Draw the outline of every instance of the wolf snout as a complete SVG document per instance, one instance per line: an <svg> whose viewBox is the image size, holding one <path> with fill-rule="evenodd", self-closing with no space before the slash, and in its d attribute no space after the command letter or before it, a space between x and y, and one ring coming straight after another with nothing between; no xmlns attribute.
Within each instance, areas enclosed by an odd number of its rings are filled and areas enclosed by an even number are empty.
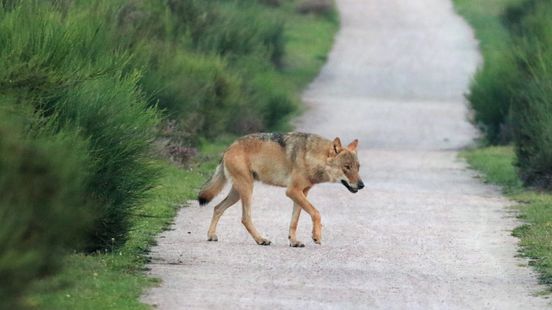
<svg viewBox="0 0 552 310"><path fill-rule="evenodd" d="M364 188L365 186L362 180L359 180L357 184L357 187L359 190Z"/></svg>
<svg viewBox="0 0 552 310"><path fill-rule="evenodd" d="M357 186L354 187L349 184L350 183L344 180L341 180L341 182L351 193L355 193L358 192L359 188L358 189L358 184L357 182Z"/></svg>

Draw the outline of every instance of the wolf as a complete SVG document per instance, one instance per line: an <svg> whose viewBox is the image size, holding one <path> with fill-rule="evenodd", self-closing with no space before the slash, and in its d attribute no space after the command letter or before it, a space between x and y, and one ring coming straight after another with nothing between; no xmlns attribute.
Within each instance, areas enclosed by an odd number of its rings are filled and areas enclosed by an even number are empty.
<svg viewBox="0 0 552 310"><path fill-rule="evenodd" d="M263 237L254 227L251 217L251 206L253 187L255 181L286 188L286 194L294 203L288 238L291 247L304 247L303 243L296 238L296 230L301 210L307 212L312 220L312 239L317 244L321 244L322 237L320 212L307 200L308 191L316 184L328 182L343 184L350 192L355 193L365 187L359 175L360 166L357 155L358 138L343 148L339 137L329 140L315 134L292 132L290 133L259 133L246 135L238 139L229 146L223 154L222 158L213 175L202 188L198 195L199 204L204 205L210 202L216 195L220 193L227 182L231 182L231 188L226 198L215 207L208 233L208 241L218 241L216 230L218 222L225 210L241 200L242 204L242 223L258 245L270 245L272 242Z"/></svg>

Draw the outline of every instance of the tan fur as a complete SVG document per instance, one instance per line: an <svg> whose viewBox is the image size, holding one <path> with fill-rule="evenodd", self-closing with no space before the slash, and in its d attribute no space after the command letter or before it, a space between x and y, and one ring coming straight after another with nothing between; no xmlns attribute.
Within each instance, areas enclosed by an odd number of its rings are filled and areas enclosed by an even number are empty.
<svg viewBox="0 0 552 310"><path fill-rule="evenodd" d="M270 241L262 237L255 228L251 219L251 198L254 180L260 181L264 183L287 188L286 194L294 203L294 207L289 232L290 246L299 247L305 246L296 239L296 229L301 210L307 212L311 217L313 224L312 237L315 243L321 244L321 215L307 199L308 192L315 184L327 182L341 182L353 193L364 187L359 175L359 165L356 151L359 140L355 140L346 147L342 147L340 139L336 138L332 141L313 134L299 133L280 134L276 133L249 134L237 140L224 153L222 161L214 175L201 190L197 199L203 204L212 200L222 189L227 179L232 183L232 187L227 197L215 207L208 235L208 240L213 241L219 240L216 234L216 226L224 211L241 199L242 203L242 222L247 230L259 245L269 245Z"/></svg>
<svg viewBox="0 0 552 310"><path fill-rule="evenodd" d="M217 166L217 167L213 175L203 187L198 196L198 200L201 205L205 204L212 200L216 195L218 195L225 185L227 180L224 174L224 168L222 163Z"/></svg>

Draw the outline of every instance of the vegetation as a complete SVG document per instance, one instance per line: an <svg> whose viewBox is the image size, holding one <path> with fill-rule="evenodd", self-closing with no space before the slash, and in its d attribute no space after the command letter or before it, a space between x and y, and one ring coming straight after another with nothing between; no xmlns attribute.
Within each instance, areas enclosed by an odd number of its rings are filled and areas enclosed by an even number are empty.
<svg viewBox="0 0 552 310"><path fill-rule="evenodd" d="M522 180L527 184L547 189L552 189L552 57L552 8L552 4L548 1L535 0L522 3L524 4L518 7L511 8L506 16L515 39L516 45L516 57L520 79L524 82L516 91L512 105L512 120L514 131L514 140L516 147L517 163Z"/></svg>
<svg viewBox="0 0 552 310"><path fill-rule="evenodd" d="M472 0L455 0L458 10L474 26L479 39L484 57L484 64L474 79L468 97L475 114L474 120L484 131L490 144L515 142L518 172L525 184L550 189L552 188L552 143L550 139L552 131L552 82L549 77L552 70L552 21L549 17L552 13L552 3L544 0L499 0L482 3Z"/></svg>
<svg viewBox="0 0 552 310"><path fill-rule="evenodd" d="M169 225L183 202L194 197L197 189L212 170L216 164L218 156L202 157L206 163L195 165L185 170L160 161L153 163L162 175L158 185L150 190L147 201L137 206L130 217L131 228L126 244L112 251L90 255L78 253L67 256L62 262L63 270L55 276L43 279L34 284L31 295L26 300L27 305L33 308L40 309L145 309L149 307L140 303L139 298L145 287L155 284L156 280L148 277L143 273L147 259L145 253L154 240L155 236L163 229Z"/></svg>
<svg viewBox="0 0 552 310"><path fill-rule="evenodd" d="M169 223L181 202L190 198L203 178L201 169L189 165L197 146L202 145L211 153L213 141L225 136L253 131L285 129L289 117L299 109L299 92L314 76L324 61L337 25L335 15L326 2L323 12L298 11L299 1L211 0L107 0L95 1L73 0L0 0L0 7L0 192L0 277L0 308L34 307L52 309L138 308L141 289L153 282L141 273L146 259L144 255L156 234ZM163 157L168 154L173 158L188 160L186 172L168 164ZM26 294L30 285L32 294Z"/></svg>
<svg viewBox="0 0 552 310"><path fill-rule="evenodd" d="M22 293L29 285L30 281L38 277L51 274L58 269L58 257L65 247L79 240L77 236L81 233L88 223L88 214L75 206L83 203L78 194L86 187L86 176L79 173L79 168L86 163L86 144L79 141L74 134L63 132L51 136L36 138L24 138L20 124L7 117L7 113L0 110L0 191L0 295L2 309L14 309ZM74 152L67 151L70 145Z"/></svg>
<svg viewBox="0 0 552 310"><path fill-rule="evenodd" d="M483 4L474 0L455 0L456 9L473 26L478 39L483 58L483 65L476 74L473 80L467 97L470 102L474 112L474 121L485 134L486 140L492 144L507 143L511 138L511 128L509 118L512 88L516 81L517 72L512 53L512 38L507 28L502 22L501 18L506 8L519 3L524 0L498 0L488 1Z"/></svg>
<svg viewBox="0 0 552 310"><path fill-rule="evenodd" d="M127 217L128 210L156 180L148 164L150 143L154 140L158 118L156 110L148 107L138 84L139 72L126 72L131 58L122 51L114 50L109 43L111 36L106 25L98 24L93 17L86 17L85 12L63 15L57 7L40 2L22 2L7 10L0 11L0 66L5 69L0 73L0 96L15 107L28 110L26 120L39 131L46 126L53 136L64 131L75 133L79 140L87 145L86 156L89 160L76 170L88 177L86 186L79 196L85 196L86 203L74 208L89 208L96 219L88 232L86 247L95 250L111 244L112 240L123 241L128 228ZM42 133L46 140L50 134Z"/></svg>
<svg viewBox="0 0 552 310"><path fill-rule="evenodd" d="M552 42L552 2L541 0L496 0L483 2L474 0L455 0L457 10L474 26L484 58L484 64L473 80L468 98L475 114L474 120L484 131L487 144L508 143L513 142L515 146L483 146L478 149L466 151L464 155L473 167L483 172L486 180L502 186L506 194L519 202L520 218L526 223L513 232L521 239L522 253L529 258L540 274L541 281L552 288L552 195L543 190L552 188L552 99L552 51L550 47Z"/></svg>
<svg viewBox="0 0 552 310"><path fill-rule="evenodd" d="M518 202L519 217L525 223L514 230L514 235L520 238L521 253L531 259L531 263L539 273L541 282L552 290L552 194L536 190L528 189L524 187L516 172L514 151L512 147L502 146L495 146L465 151L463 155L468 161L470 165L482 172L486 181L502 186L507 195Z"/></svg>

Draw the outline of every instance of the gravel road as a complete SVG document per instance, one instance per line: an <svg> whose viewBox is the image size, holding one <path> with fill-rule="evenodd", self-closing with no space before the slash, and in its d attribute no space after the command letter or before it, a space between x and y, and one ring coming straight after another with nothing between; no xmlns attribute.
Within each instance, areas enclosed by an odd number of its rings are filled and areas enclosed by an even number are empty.
<svg viewBox="0 0 552 310"><path fill-rule="evenodd" d="M152 253L151 273L163 280L162 284L146 293L142 300L163 309L280 309L373 309L537 309L549 306L549 300L535 296L541 289L526 261L517 257L517 241L510 233L517 224L509 202L492 186L484 185L457 155L457 151L473 141L477 131L466 121L467 112L463 95L480 59L471 29L454 12L449 0L338 0L342 26L326 66L303 96L309 110L296 122L299 130L317 133L330 138L339 136L347 143L354 138L360 139L361 173L367 187L354 196L341 185L322 185L313 189L308 196L321 213L324 228L322 246L315 245L310 239L311 220L303 214L299 224L298 237L307 244L305 248L289 248L287 238L292 205L280 188L256 185L253 208L253 219L257 228L274 243L270 247L256 245L240 223L241 209L239 205L229 209L222 218L218 230L219 242L206 242L206 235L213 207L200 208L195 204L180 211L172 230L163 233Z"/></svg>

